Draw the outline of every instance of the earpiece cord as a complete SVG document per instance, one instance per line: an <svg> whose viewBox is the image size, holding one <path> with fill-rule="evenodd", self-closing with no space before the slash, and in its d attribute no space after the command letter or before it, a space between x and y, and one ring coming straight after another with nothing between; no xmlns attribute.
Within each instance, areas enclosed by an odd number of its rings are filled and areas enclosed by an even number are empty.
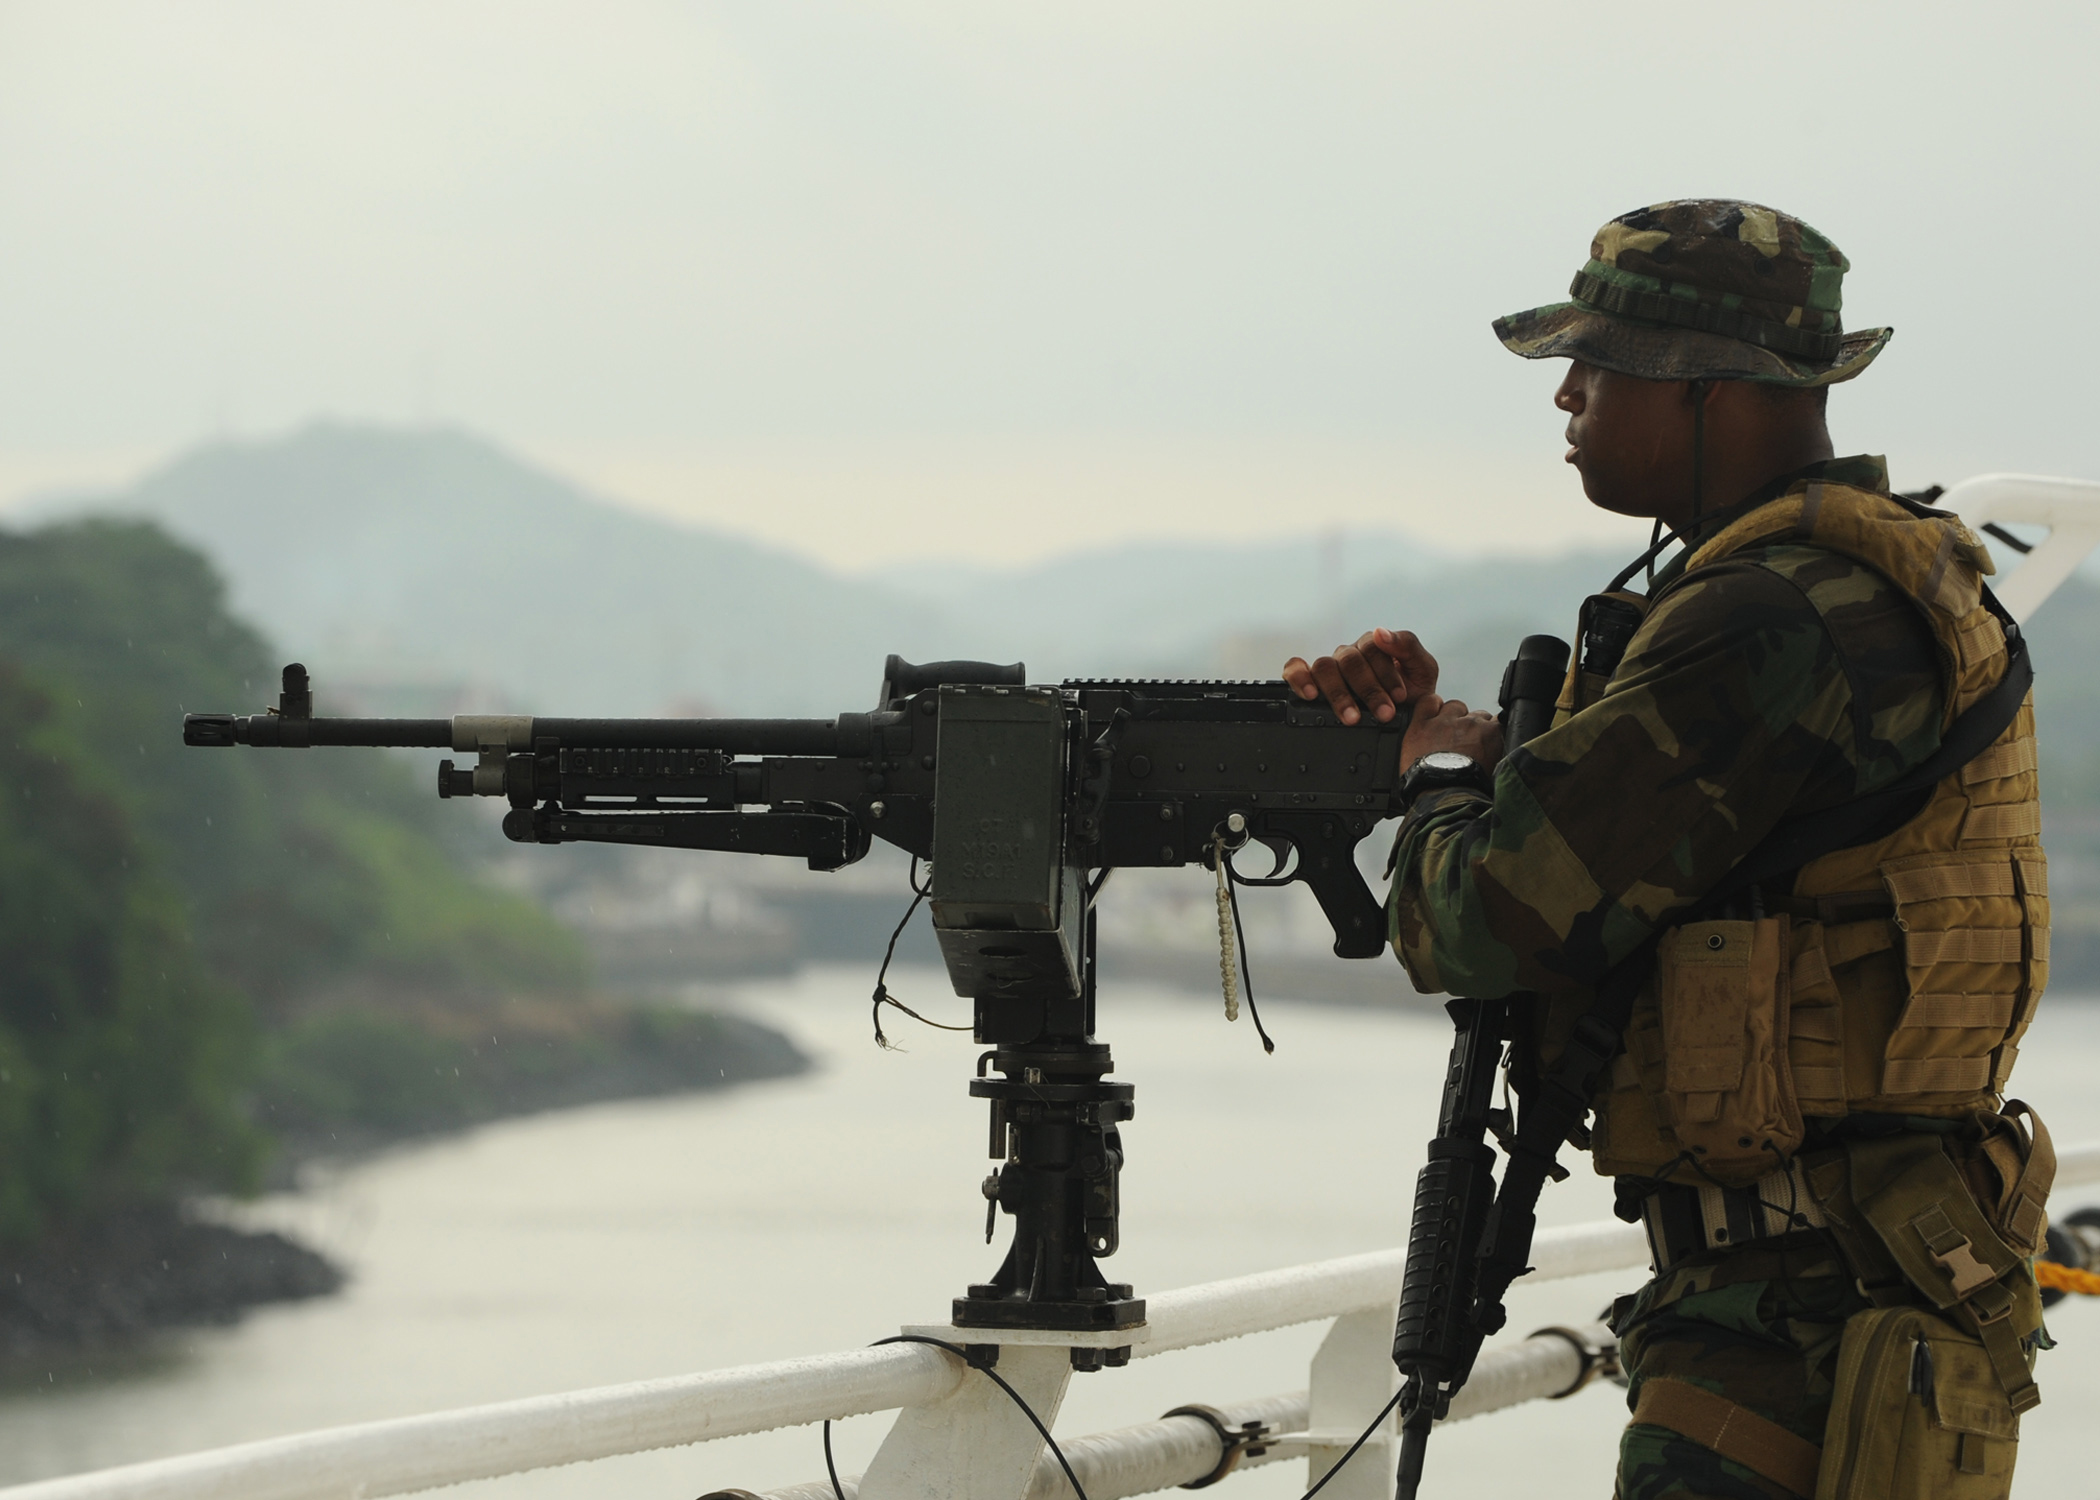
<svg viewBox="0 0 2100 1500"><path fill-rule="evenodd" d="M1655 562L1660 553L1673 543L1682 541L1688 546L1712 525L1717 525L1762 502L1767 496L1755 495L1708 518L1703 512L1704 470L1703 440L1705 395L1711 381L1695 380L1690 383L1693 396L1692 510L1690 523L1683 533L1665 528L1658 517L1651 532L1651 545L1615 576L1604 590L1608 593L1622 589L1635 573L1645 569L1651 593L1654 586Z"/></svg>
<svg viewBox="0 0 2100 1500"><path fill-rule="evenodd" d="M1700 529L1700 523L1703 507L1703 435L1705 402L1710 383L1702 378L1690 381L1690 392L1693 404L1692 483L1691 532L1696 535Z"/></svg>

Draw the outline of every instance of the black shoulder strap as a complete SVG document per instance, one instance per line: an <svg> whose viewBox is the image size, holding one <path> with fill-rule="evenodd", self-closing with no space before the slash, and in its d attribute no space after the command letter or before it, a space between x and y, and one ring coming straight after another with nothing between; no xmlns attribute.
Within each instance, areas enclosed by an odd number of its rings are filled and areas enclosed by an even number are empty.
<svg viewBox="0 0 2100 1500"><path fill-rule="evenodd" d="M1729 872L1723 883L1701 900L1706 906L1730 898L1823 855L1883 837L1918 814L1934 786L1990 747L2013 721L2033 684L2033 670L2027 642L2019 627L1986 588L1984 601L2001 620L2007 636L2007 664L2002 680L1947 727L1937 751L1888 786L1837 807L1784 820Z"/></svg>

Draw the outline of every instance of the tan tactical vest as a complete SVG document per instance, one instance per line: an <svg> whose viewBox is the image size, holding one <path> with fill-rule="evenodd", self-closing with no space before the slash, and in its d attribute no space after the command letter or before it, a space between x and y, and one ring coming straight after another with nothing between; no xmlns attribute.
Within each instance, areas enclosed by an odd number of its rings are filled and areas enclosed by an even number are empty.
<svg viewBox="0 0 2100 1500"><path fill-rule="evenodd" d="M2031 697L1988 750L1939 783L1921 814L1881 841L1819 857L1801 869L1792 896L1768 892L1763 919L1688 923L1664 935L1654 977L1637 1005L1599 1110L1592 1148L1599 1173L1748 1183L1801 1146L1805 1119L1865 1112L1957 1117L1996 1107L2047 977L2049 921ZM1687 563L1688 576L1746 549L1783 542L1812 544L1853 558L1887 577L1922 609L1940 649L1946 724L1987 693L2007 668L2006 635L1980 598L1980 579L1993 565L1958 519L1920 519L1884 495L1820 480L1756 510L1706 541Z"/></svg>

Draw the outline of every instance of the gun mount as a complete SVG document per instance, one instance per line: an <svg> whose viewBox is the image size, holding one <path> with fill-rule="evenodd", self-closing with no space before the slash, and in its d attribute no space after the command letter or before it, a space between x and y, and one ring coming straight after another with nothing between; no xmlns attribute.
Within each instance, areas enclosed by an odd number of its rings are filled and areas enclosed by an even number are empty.
<svg viewBox="0 0 2100 1500"><path fill-rule="evenodd" d="M972 1002L975 1039L988 1048L969 1091L990 1102L992 1174L985 1195L1016 1220L1013 1246L994 1277L955 1301L957 1326L1113 1331L1142 1323L1145 1309L1128 1284L1107 1282L1096 1263L1118 1248L1119 1125L1133 1116L1133 1086L1105 1081L1114 1061L1095 1035L1094 899L1112 869L1220 864L1243 885L1307 884L1331 924L1337 956L1364 959L1384 952L1384 912L1355 864L1357 845L1396 811L1404 721L1344 725L1324 703L1298 700L1283 683L1097 679L1029 686L1023 667L961 661L918 666L891 655L875 711L818 719L581 719L499 715L427 719L317 718L305 667L286 666L279 706L261 715L188 714L183 739L192 746L441 748L474 758L440 764L438 795L505 797L505 835L526 843L607 842L799 857L819 871L858 861L878 838L929 862L932 922L954 991ZM1251 878L1230 870L1232 855L1251 841L1271 853L1273 870ZM1074 1348L1075 1363L1116 1362L1115 1350Z"/></svg>

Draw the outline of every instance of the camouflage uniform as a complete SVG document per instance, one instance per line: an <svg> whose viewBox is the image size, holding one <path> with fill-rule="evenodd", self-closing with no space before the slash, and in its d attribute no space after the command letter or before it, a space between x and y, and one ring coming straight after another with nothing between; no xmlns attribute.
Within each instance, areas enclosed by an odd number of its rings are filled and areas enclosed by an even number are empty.
<svg viewBox="0 0 2100 1500"><path fill-rule="evenodd" d="M1419 990L1491 997L1534 990L1564 1025L1580 1014L1590 986L1666 921L1695 905L1784 818L1833 807L1895 782L1939 747L1944 705L1935 639L1908 598L1872 568L1815 546L1775 544L1741 554L1669 591L1643 622L1600 699L1501 761L1491 797L1456 788L1420 798L1397 842L1389 912L1392 942ZM1567 302L1497 321L1497 336L1525 358L1563 356L1645 379L1740 379L1794 387L1822 386L1859 374L1889 340L1888 328L1845 334L1838 318L1844 256L1811 227L1753 204L1703 200L1638 210L1603 227ZM1719 1393L1813 1444L1824 1441L1841 1329L1867 1305L1829 1236L1820 1229L1696 1254L1672 1267L1613 1310L1633 1391L1664 1375ZM1631 1425L1623 1438L1617 1493L1627 1500L1704 1496L1764 1500L1793 1492L1663 1426ZM1775 499L1820 478L1887 493L1880 459L1834 460L1776 482L1762 499Z"/></svg>
<svg viewBox="0 0 2100 1500"><path fill-rule="evenodd" d="M1736 379L1801 388L1833 384L1859 375L1893 336L1888 327L1844 333L1840 317L1842 276L1850 264L1833 243L1802 221L1758 205L1731 200L1692 200L1660 204L1623 215L1599 229L1588 262L1573 280L1570 300L1497 320L1494 331L1509 349L1526 358L1575 357L1592 365L1649 380Z"/></svg>
<svg viewBox="0 0 2100 1500"><path fill-rule="evenodd" d="M1935 643L1918 614L1888 581L1863 565L1815 547L1780 544L1706 571L1662 599L1629 647L1602 700L1501 761L1492 800L1462 790L1425 797L1403 831L1390 901L1393 940L1418 989L1490 997L1527 989L1553 998L1582 990L1641 943L1659 922L1709 891L1786 816L1835 806L1893 782L1937 749L1942 715ZM1880 459L1831 460L1776 486L1775 495L1820 476L1887 491Z"/></svg>
<svg viewBox="0 0 2100 1500"><path fill-rule="evenodd" d="M1648 1380L1667 1377L1718 1391L1812 1443L1823 1442L1845 1322L1868 1307L1843 1262L1825 1246L1753 1245L1701 1254L1663 1274L1613 1310L1621 1333L1621 1358L1632 1377L1628 1398L1631 1406ZM1629 1500L1695 1496L1726 1500L1787 1500L1792 1492L1664 1427L1633 1423L1622 1437L1617 1493Z"/></svg>

